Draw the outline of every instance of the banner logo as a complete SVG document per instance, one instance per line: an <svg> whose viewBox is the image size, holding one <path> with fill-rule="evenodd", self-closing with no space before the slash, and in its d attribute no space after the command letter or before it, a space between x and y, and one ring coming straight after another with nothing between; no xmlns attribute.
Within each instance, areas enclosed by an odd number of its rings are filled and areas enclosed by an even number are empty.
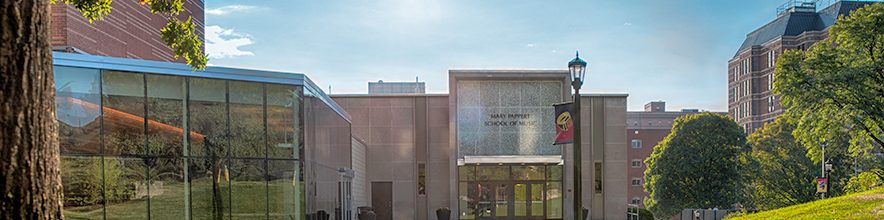
<svg viewBox="0 0 884 220"><path fill-rule="evenodd" d="M573 127L574 125L571 111L573 103L570 102L566 103L554 104L556 117L555 116L556 132L555 140L553 145L568 144L573 142Z"/></svg>

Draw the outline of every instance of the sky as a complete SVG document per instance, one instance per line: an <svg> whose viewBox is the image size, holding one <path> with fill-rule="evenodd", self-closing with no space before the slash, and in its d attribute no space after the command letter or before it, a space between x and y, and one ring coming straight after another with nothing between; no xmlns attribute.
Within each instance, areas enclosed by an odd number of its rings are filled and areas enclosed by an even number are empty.
<svg viewBox="0 0 884 220"><path fill-rule="evenodd" d="M448 93L448 69L463 68L549 69L565 69L577 50L588 64L586 81L580 93L628 93L628 111L642 110L645 103L657 100L667 101L667 109L697 108L712 111L727 111L727 62L735 53L747 34L775 18L776 8L786 0L653 0L585 0L581 1L547 0L384 0L359 1L355 0L314 1L206 0L206 48L210 65L301 73L305 74L324 90L333 94L367 94L367 82L386 81L415 81L416 77L427 85L427 93Z"/></svg>

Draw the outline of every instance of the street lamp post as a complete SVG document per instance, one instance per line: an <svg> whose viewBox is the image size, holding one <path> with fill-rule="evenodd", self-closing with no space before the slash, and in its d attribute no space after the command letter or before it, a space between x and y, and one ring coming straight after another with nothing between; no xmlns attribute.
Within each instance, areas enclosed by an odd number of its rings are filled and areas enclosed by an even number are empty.
<svg viewBox="0 0 884 220"><path fill-rule="evenodd" d="M574 215L576 220L584 220L585 218L583 211L582 198L582 181L581 138L581 118L580 89L583 83L587 63L583 60L579 58L579 51L575 54L575 58L568 63L569 70L572 78L572 86L575 91L573 99L572 115L574 136L573 139L573 156L574 160L573 165L574 175Z"/></svg>

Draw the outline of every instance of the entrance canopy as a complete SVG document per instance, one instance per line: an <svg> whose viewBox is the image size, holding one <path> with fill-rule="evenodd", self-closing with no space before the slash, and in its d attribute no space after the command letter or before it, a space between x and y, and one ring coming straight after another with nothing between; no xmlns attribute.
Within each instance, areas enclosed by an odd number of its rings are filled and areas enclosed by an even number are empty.
<svg viewBox="0 0 884 220"><path fill-rule="evenodd" d="M498 156L464 156L464 159L458 159L458 167L466 164L552 164L561 165L563 164L563 160L561 155L502 155Z"/></svg>

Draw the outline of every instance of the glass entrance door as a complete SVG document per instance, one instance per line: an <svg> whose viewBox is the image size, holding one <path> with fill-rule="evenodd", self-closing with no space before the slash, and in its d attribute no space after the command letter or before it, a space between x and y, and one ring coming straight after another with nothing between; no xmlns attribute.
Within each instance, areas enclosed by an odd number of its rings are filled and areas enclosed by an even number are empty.
<svg viewBox="0 0 884 220"><path fill-rule="evenodd" d="M561 166L555 165L536 166L516 165L505 166L495 165L481 166L466 166L460 167L459 197L461 198L458 219L473 219L492 220L505 219L528 220L551 219L562 219Z"/></svg>

